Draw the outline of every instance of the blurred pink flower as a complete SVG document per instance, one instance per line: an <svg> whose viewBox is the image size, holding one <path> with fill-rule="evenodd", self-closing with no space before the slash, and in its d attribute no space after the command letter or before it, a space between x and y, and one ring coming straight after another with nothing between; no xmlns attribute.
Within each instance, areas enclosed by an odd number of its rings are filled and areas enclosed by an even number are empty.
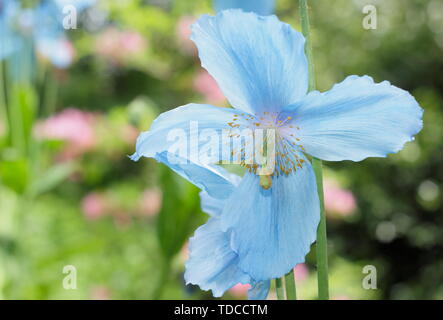
<svg viewBox="0 0 443 320"><path fill-rule="evenodd" d="M127 53L130 54L136 53L140 52L145 49L146 45L146 43L144 39L139 33L131 31L126 31L121 33L120 42L120 43Z"/></svg>
<svg viewBox="0 0 443 320"><path fill-rule="evenodd" d="M180 50L184 53L189 54L187 55L197 56L197 49L194 43L190 39L191 33L191 26L196 20L196 18L191 16L182 16L177 23L176 32L177 39L180 46Z"/></svg>
<svg viewBox="0 0 443 320"><path fill-rule="evenodd" d="M139 132L134 126L130 125L126 125L123 129L123 133L122 135L124 142L128 143L127 144L132 146L135 143L138 136Z"/></svg>
<svg viewBox="0 0 443 320"><path fill-rule="evenodd" d="M250 288L250 284L244 284L238 283L230 289L229 288L229 293L233 295L234 297L239 298L243 298L247 296L247 293ZM297 282L301 282L305 281L307 277L309 272L307 267L306 264L302 263L297 265L294 269L295 274L295 278Z"/></svg>
<svg viewBox="0 0 443 320"><path fill-rule="evenodd" d="M212 76L205 70L201 69L197 75L194 80L194 87L196 91L203 95L208 103L215 104L219 104L225 101L225 97L219 88L218 85Z"/></svg>
<svg viewBox="0 0 443 320"><path fill-rule="evenodd" d="M110 300L111 298L111 293L110 289L104 286L96 286L92 288L90 294L90 299L95 300Z"/></svg>
<svg viewBox="0 0 443 320"><path fill-rule="evenodd" d="M38 138L60 140L68 142L68 145L62 153L62 159L69 159L79 155L93 148L96 143L96 138L93 126L96 116L91 113L72 108L69 108L43 121L36 124L35 130L35 134Z"/></svg>
<svg viewBox="0 0 443 320"><path fill-rule="evenodd" d="M233 295L234 297L239 298L244 298L247 294L248 290L251 288L250 284L244 284L238 283L230 289L229 288L229 293Z"/></svg>
<svg viewBox="0 0 443 320"><path fill-rule="evenodd" d="M350 190L343 189L339 186L337 182L329 179L325 179L324 184L324 196L326 213L333 214L340 216L348 216L354 212L356 208L356 201L354 196Z"/></svg>
<svg viewBox="0 0 443 320"><path fill-rule="evenodd" d="M188 260L189 256L189 243L186 241L182 248L180 250L179 255L178 253L179 259L182 263L184 263Z"/></svg>
<svg viewBox="0 0 443 320"><path fill-rule="evenodd" d="M332 300L351 300L350 297L349 297L345 295L336 295L338 296L334 296L333 295Z"/></svg>
<svg viewBox="0 0 443 320"><path fill-rule="evenodd" d="M88 194L82 199L81 203L81 207L86 219L91 220L96 220L106 214L106 201L103 195L96 193L93 192Z"/></svg>
<svg viewBox="0 0 443 320"><path fill-rule="evenodd" d="M140 211L141 215L149 217L153 217L153 216L157 215L161 208L162 204L162 193L160 189L154 188L155 189L151 189L145 190L142 196L140 206Z"/></svg>
<svg viewBox="0 0 443 320"><path fill-rule="evenodd" d="M108 59L113 63L117 65L122 65L129 57L129 59L146 49L147 44L143 36L136 32L132 31L121 31L113 27L110 27L103 32L97 37L95 47L98 54Z"/></svg>
<svg viewBox="0 0 443 320"><path fill-rule="evenodd" d="M301 263L295 266L294 271L295 280L299 282L302 282L306 280L309 274L309 272L308 268L305 263Z"/></svg>
<svg viewBox="0 0 443 320"><path fill-rule="evenodd" d="M132 220L131 215L126 212L117 212L119 213L114 213L113 216L114 224L121 229L125 229L131 225L132 224Z"/></svg>

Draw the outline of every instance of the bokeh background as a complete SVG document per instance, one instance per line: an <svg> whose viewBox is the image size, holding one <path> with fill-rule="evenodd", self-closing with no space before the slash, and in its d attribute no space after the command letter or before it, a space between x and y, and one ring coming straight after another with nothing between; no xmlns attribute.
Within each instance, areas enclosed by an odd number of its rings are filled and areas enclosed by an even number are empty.
<svg viewBox="0 0 443 320"><path fill-rule="evenodd" d="M152 120L161 112L190 102L209 103L225 107L227 103L214 81L200 66L195 47L189 39L189 26L201 13L214 13L210 0L139 0L99 1L88 3L78 15L78 29L45 32L44 25L51 26L51 10L43 12L43 19L26 19L28 10L38 1L23 1L26 10L22 10L14 25L20 32L8 35L1 19L0 146L0 299L209 299L211 294L184 284L183 274L187 253L187 239L207 217L200 211L198 190L163 166L148 158L135 163L126 157L134 151L134 142L139 132L147 130ZM373 76L376 81L388 80L413 94L424 109L424 129L404 150L385 159L369 159L362 162L325 163L325 192L329 239L331 296L335 299L443 299L443 9L442 0L361 0L310 1L315 65L318 88L323 91L352 74ZM301 299L314 299L316 294L315 249L314 245L305 263L296 267L297 292ZM300 31L297 0L277 0L276 15ZM369 3L377 6L377 30L364 30L362 8ZM377 290L364 290L362 267L373 264L377 270ZM77 290L63 289L63 267L73 265L77 270ZM242 299L246 297L247 286L238 285L225 294L224 298ZM8 55L7 45L18 40L20 50ZM0 13L5 6L8 0L0 0ZM43 35L33 36L37 28Z"/></svg>

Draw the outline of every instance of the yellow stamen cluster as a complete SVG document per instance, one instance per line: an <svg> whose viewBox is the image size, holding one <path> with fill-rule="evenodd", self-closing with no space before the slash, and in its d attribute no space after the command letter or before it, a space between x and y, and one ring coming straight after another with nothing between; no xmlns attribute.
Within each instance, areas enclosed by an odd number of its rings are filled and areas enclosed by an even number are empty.
<svg viewBox="0 0 443 320"><path fill-rule="evenodd" d="M300 143L300 138L296 137L296 132L301 129L293 124L293 119L290 115L285 118L280 118L278 113L264 112L258 115L240 114L234 114L232 122L227 122L231 128L230 137L241 138L240 130L245 129L250 129L254 132L252 137L243 137L244 141L240 141L241 145L239 147L233 146L231 152L234 162L238 163L249 170L249 172L260 175L263 175L263 169L270 163L258 164L255 158L257 151L252 148L257 139L257 134L253 131L256 129L263 129L263 133L269 130L274 130L275 136L275 145L266 145L270 142L266 139L267 132L262 137L266 144L257 150L265 159L272 147L275 152L275 158L272 164L274 167L270 176L288 175L303 167L304 160L302 154L304 148ZM272 182L264 184L270 186Z"/></svg>

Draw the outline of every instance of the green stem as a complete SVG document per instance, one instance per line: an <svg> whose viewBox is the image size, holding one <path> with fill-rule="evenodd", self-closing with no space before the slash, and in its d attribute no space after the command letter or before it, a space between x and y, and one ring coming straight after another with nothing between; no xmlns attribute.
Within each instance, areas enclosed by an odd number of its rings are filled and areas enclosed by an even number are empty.
<svg viewBox="0 0 443 320"><path fill-rule="evenodd" d="M317 188L319 196L320 202L320 221L317 232L317 242L316 253L317 257L318 287L318 294L320 300L328 300L329 296L328 263L327 242L327 236L326 219L324 207L322 173L322 164L321 160L313 158L312 162L314 171L316 176L317 184Z"/></svg>
<svg viewBox="0 0 443 320"><path fill-rule="evenodd" d="M307 0L299 0L299 6L301 22L302 32L306 40L305 47L305 51L307 58L308 63L309 79L309 86L307 90L312 91L316 89L316 85L314 67L312 49L312 45L310 35L310 26L308 8L307 4Z"/></svg>
<svg viewBox="0 0 443 320"><path fill-rule="evenodd" d="M4 62L0 60L0 118L0 123L3 122L5 132L7 133L10 131L8 130L9 126L8 113L7 107L6 94L5 81L5 77L3 67Z"/></svg>
<svg viewBox="0 0 443 320"><path fill-rule="evenodd" d="M279 300L283 300L285 299L285 295L282 280L282 278L276 278L275 281L276 287L277 299Z"/></svg>
<svg viewBox="0 0 443 320"><path fill-rule="evenodd" d="M297 298L296 291L296 287L294 274L294 270L293 268L285 277L285 284L286 290L287 300L296 300Z"/></svg>
<svg viewBox="0 0 443 320"><path fill-rule="evenodd" d="M44 113L47 117L48 116L52 115L56 110L57 98L57 82L55 78L55 76L49 66L48 66L45 73L45 88L44 101L43 99L44 105Z"/></svg>
<svg viewBox="0 0 443 320"><path fill-rule="evenodd" d="M22 106L20 102L21 89L19 84L13 83L10 88L10 106L10 117L11 119L10 123L11 127L11 138L13 147L24 155L26 151L26 143L24 129L23 117Z"/></svg>
<svg viewBox="0 0 443 320"><path fill-rule="evenodd" d="M318 293L319 299L324 300L329 299L328 265L327 244L326 217L324 207L323 187L322 164L321 160L315 158L311 159L317 182L317 189L320 202L320 221L317 232L317 245L316 249L317 257L318 285ZM306 40L305 51L308 60L309 76L309 91L315 90L315 78L312 48L310 33L310 27L307 0L299 0L299 6L301 22L302 32Z"/></svg>

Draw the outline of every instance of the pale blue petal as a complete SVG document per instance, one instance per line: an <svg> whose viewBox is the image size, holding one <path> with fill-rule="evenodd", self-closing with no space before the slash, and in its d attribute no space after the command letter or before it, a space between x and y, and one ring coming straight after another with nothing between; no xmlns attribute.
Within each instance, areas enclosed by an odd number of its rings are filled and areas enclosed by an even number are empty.
<svg viewBox="0 0 443 320"><path fill-rule="evenodd" d="M187 284L191 283L197 285L203 290L212 290L214 297L220 297L227 290L238 283L246 284L250 282L250 277L238 267L238 256L230 247L229 234L221 231L219 224L219 220L215 218L211 218L206 224L197 229L194 235L189 242L189 259L186 263L185 280Z"/></svg>
<svg viewBox="0 0 443 320"><path fill-rule="evenodd" d="M75 11L78 20L81 12L97 2L94 0L48 0L42 2L28 13L31 19L27 19L32 26L33 36L39 51L55 65L61 68L67 67L71 62L71 55L67 48L59 45L63 43L59 40L65 40L65 35L64 20Z"/></svg>
<svg viewBox="0 0 443 320"><path fill-rule="evenodd" d="M265 280L282 276L291 270L296 264L304 262L305 257L316 238L316 232L319 220L319 201L317 193L315 176L310 164L307 160L302 168L298 168L296 172L287 176L272 177L272 187L266 190L259 185L259 176L247 173L238 187L227 201L220 218L222 230L232 232L231 247L239 255L239 267L256 280Z"/></svg>
<svg viewBox="0 0 443 320"><path fill-rule="evenodd" d="M284 107L299 100L307 93L308 73L307 62L304 51L304 39L301 33L294 30L287 24L280 21L274 16L261 17L253 13L246 13L239 10L226 10L214 16L203 15L192 27L193 32L191 38L198 48L202 65L215 79L232 106L250 113L257 113L267 111L279 111Z"/></svg>
<svg viewBox="0 0 443 320"><path fill-rule="evenodd" d="M132 158L133 160L137 160L141 157L154 157L158 153L166 151L177 154L181 158L191 160L197 164L202 157L200 153L204 153L204 146L214 146L214 157L218 159L207 159L220 161L222 155L218 154L219 157L215 157L216 150L220 150L222 131L232 129L228 124L233 121L233 116L239 113L235 109L216 107L210 105L196 104L188 104L163 113L153 122L149 131L143 133L138 137L136 145L136 151ZM217 138L215 141L201 138L205 131L212 131ZM243 121L241 117L238 121Z"/></svg>
<svg viewBox="0 0 443 320"><path fill-rule="evenodd" d="M422 110L415 99L407 92L392 85L386 81L376 84L371 77L350 76L327 92L323 93L315 92L310 93L304 100L286 109L280 116L284 117L290 114L294 125L300 128L295 133L308 154L324 160L335 161L348 160L359 161L369 157L384 157L388 154L397 152L422 129Z"/></svg>
<svg viewBox="0 0 443 320"><path fill-rule="evenodd" d="M221 160L221 151L215 159L210 158L206 161L200 161L205 146L212 145L214 150L218 150L221 143L219 139L215 141L199 138L206 128L212 130L217 138L221 137L223 129L230 128L227 122L231 122L236 110L232 109L215 107L208 105L189 104L161 114L153 123L150 130L141 134L137 140L135 153L130 158L136 162L141 156L154 158L168 166L176 172L213 196L219 198L225 198L229 196L233 187L231 181L232 175L219 166L212 165L211 160ZM182 135L182 140L176 138L176 134ZM190 148L191 142L196 148ZM182 152L173 148L179 147Z"/></svg>
<svg viewBox="0 0 443 320"><path fill-rule="evenodd" d="M66 68L72 63L73 53L72 49L67 39L63 36L52 39L48 38L46 39L42 39L37 42L37 49L39 53L46 57L53 65L59 68Z"/></svg>
<svg viewBox="0 0 443 320"><path fill-rule="evenodd" d="M201 205L202 211L212 216L219 216L222 212L226 200L235 189L241 181L241 177L236 175L237 174L230 173L223 169L216 167L221 171L223 178L231 184L223 186L225 183L219 184L219 187L227 191L222 193L223 197L219 196L221 192L214 189L212 193L215 197L210 195L205 191L200 192ZM228 196L224 195L229 192ZM217 186L214 184L214 188Z"/></svg>
<svg viewBox="0 0 443 320"><path fill-rule="evenodd" d="M63 27L63 21L64 15L61 8L53 1L43 1L36 7L29 12L29 17L33 20L29 22L32 24L33 37L37 43L40 41L45 40L47 41L56 39L64 35L65 31Z"/></svg>
<svg viewBox="0 0 443 320"><path fill-rule="evenodd" d="M275 0L214 0L214 7L217 12L228 9L241 9L246 12L254 12L260 15L269 15L273 13L275 5Z"/></svg>
<svg viewBox="0 0 443 320"><path fill-rule="evenodd" d="M169 154L167 152L157 153L154 158L158 161L163 163L175 172L208 194L208 196L218 199L227 199L235 189L235 185L230 180L231 174L221 167L220 166L207 164L207 165L193 163L184 159L180 160L170 161L174 158L177 159L176 156Z"/></svg>
<svg viewBox="0 0 443 320"><path fill-rule="evenodd" d="M202 211L212 216L218 217L222 212L225 203L225 199L215 198L210 196L206 191L201 191L203 192L200 192L201 205ZM232 192L234 190L231 190L231 194Z"/></svg>
<svg viewBox="0 0 443 320"><path fill-rule="evenodd" d="M251 288L248 291L248 299L253 300L265 300L269 292L270 288L270 280L266 280L264 281L255 281L251 284Z"/></svg>

